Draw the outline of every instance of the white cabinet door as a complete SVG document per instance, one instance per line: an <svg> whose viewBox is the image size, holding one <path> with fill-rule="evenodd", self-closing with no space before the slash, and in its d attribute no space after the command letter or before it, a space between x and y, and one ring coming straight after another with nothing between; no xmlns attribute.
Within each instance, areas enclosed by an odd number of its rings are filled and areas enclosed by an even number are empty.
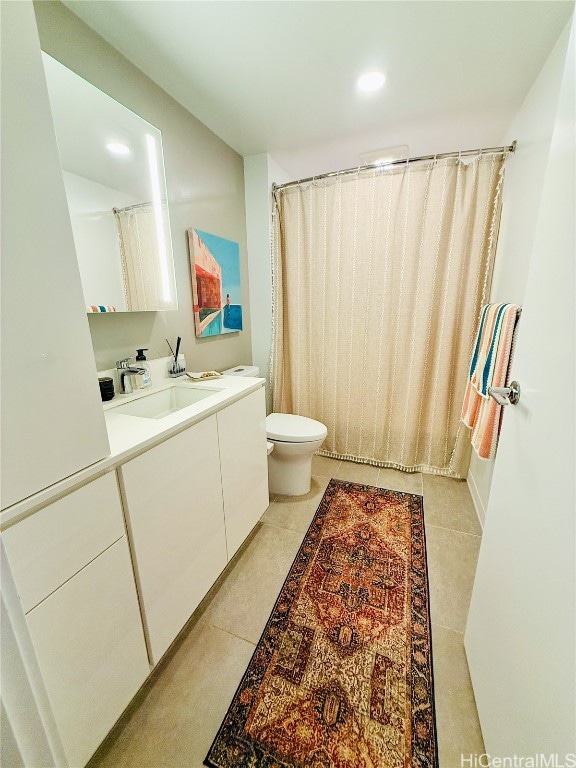
<svg viewBox="0 0 576 768"><path fill-rule="evenodd" d="M125 493L129 529L135 556L137 575L153 662L157 663L226 565L226 546L222 500L216 417L212 416L126 463L120 470Z"/></svg>
<svg viewBox="0 0 576 768"><path fill-rule="evenodd" d="M1 433L2 450L1 505L3 509L106 457L110 452L75 250L32 3L1 3L2 61L1 147L2 163L2 279L1 376L2 406Z"/></svg>
<svg viewBox="0 0 576 768"><path fill-rule="evenodd" d="M45 507L3 532L3 538L13 576L24 612L28 612L117 540L125 536L125 530L121 502L117 485L116 473L112 471Z"/></svg>
<svg viewBox="0 0 576 768"><path fill-rule="evenodd" d="M267 461L267 438L264 388L260 388L217 414L220 449L223 493L228 551L228 557L230 560L263 514L269 503Z"/></svg>
<svg viewBox="0 0 576 768"><path fill-rule="evenodd" d="M37 606L26 617L37 658L68 761L72 768L80 768L85 765L149 674L148 662L127 540L124 536Z"/></svg>

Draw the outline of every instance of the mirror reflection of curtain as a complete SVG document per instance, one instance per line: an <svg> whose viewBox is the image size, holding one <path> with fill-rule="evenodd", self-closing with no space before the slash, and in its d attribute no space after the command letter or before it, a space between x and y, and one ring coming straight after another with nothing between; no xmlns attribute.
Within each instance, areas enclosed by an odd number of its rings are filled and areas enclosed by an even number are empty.
<svg viewBox="0 0 576 768"><path fill-rule="evenodd" d="M159 223L152 202L122 209L113 209L118 228L124 287L127 309L133 311L177 309L176 292L172 271L167 267L166 244L163 233L169 232L168 217L166 206L162 206L161 216L163 231L159 234Z"/></svg>
<svg viewBox="0 0 576 768"><path fill-rule="evenodd" d="M275 191L273 410L312 417L326 424L329 433L321 451L325 455L407 470L464 478L467 471L470 440L458 422L479 311L488 298L499 214L504 155L482 155L466 164L455 157L343 174Z"/></svg>

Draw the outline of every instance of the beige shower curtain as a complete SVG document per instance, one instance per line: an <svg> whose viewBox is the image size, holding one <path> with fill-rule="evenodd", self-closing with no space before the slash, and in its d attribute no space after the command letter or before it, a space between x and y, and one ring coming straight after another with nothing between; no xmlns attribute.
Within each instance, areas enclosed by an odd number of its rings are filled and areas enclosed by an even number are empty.
<svg viewBox="0 0 576 768"><path fill-rule="evenodd" d="M161 213L163 233L159 233L155 210L153 203L119 209L113 209L118 229L124 291L127 309L132 311L177 309L176 295L173 272L166 251L165 233L169 232L167 208L162 206Z"/></svg>
<svg viewBox="0 0 576 768"><path fill-rule="evenodd" d="M472 346L481 305L487 301L499 216L504 154L479 155L468 164L457 158L415 162L400 166L365 170L279 189L275 193L274 240L274 329L272 375L274 410L308 416L322 421L329 430L321 454L377 465L464 478L469 459L469 435L458 424Z"/></svg>

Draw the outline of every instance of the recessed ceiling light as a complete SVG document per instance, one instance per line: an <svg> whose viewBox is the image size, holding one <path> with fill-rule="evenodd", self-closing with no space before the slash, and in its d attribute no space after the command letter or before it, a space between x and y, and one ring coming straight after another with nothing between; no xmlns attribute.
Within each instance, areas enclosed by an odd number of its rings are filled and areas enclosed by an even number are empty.
<svg viewBox="0 0 576 768"><path fill-rule="evenodd" d="M125 144L118 142L110 142L106 144L106 148L113 154L118 155L129 155L131 152L130 148Z"/></svg>
<svg viewBox="0 0 576 768"><path fill-rule="evenodd" d="M366 73L359 77L357 84L358 88L367 92L375 91L381 88L385 81L385 76L383 73L376 71L372 71Z"/></svg>

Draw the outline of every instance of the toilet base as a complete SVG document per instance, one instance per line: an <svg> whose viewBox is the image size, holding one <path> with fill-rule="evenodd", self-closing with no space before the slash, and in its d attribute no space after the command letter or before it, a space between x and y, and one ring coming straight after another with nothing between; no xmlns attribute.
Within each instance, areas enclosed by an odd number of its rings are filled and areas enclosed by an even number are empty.
<svg viewBox="0 0 576 768"><path fill-rule="evenodd" d="M307 454L285 455L280 456L277 444L268 458L268 466L269 488L270 493L291 496L306 495L310 491L311 483L311 473L312 453Z"/></svg>

